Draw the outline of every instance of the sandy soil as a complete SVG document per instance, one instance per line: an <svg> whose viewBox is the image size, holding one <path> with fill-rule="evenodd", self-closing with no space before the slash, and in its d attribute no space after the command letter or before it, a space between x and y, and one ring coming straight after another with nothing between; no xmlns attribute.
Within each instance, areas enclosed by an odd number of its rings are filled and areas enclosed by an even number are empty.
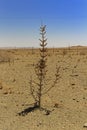
<svg viewBox="0 0 87 130"><path fill-rule="evenodd" d="M31 107L34 102L34 100L30 92L30 85L29 83L31 75L35 81L36 79L34 69L35 64L36 64L39 59L39 52L37 49L33 50L27 49L4 49L6 50L1 49L0 52L0 130L54 130L82 130L87 129L82 126L87 122L87 47L83 47L77 46L79 47L66 48L54 49L54 48L48 50L47 63L48 76L50 80L46 82L50 83L47 87L47 88L51 86L54 80L55 76L54 77L56 70L56 65L60 66L59 74L59 78L58 82L54 88L53 88L47 93L42 97L42 105L49 110L50 110L50 114L48 115L43 111L36 110L26 114L25 116L19 116L18 113L30 107Z"/></svg>

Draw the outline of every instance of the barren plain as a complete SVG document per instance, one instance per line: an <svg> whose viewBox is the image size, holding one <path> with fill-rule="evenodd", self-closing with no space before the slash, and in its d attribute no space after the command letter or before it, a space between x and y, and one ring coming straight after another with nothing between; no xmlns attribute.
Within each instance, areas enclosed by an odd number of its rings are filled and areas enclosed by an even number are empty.
<svg viewBox="0 0 87 130"><path fill-rule="evenodd" d="M47 88L51 86L55 76L54 77L56 70L56 65L61 67L60 68L59 73L59 77L60 77L55 87L54 87L47 93L42 97L42 104L43 106L51 111L49 115L47 115L42 111L36 110L26 114L25 116L20 116L17 114L31 106L34 102L33 98L30 91L30 83L29 85L30 77L32 76L34 80L36 79L35 74L34 68L39 59L39 50L34 48L30 49L27 48L23 49L0 49L0 130L82 130L87 129L86 127L83 127L84 123L87 123L87 47L75 46L77 47L61 48L54 48L48 49L47 62L47 74L49 78L48 84Z"/></svg>

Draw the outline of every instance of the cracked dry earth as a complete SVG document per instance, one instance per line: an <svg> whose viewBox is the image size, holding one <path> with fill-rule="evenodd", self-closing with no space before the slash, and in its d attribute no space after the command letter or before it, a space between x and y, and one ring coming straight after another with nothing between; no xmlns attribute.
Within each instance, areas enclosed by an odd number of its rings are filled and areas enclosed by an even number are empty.
<svg viewBox="0 0 87 130"><path fill-rule="evenodd" d="M35 78L34 67L37 62L39 58L39 53L37 49L32 50L30 49L10 49L0 50L0 57L1 55L0 64L0 130L54 130L83 130L87 129L86 127L83 127L84 123L87 123L87 48L85 47L70 47L72 48L49 49L48 52L47 62L48 76L50 79L49 85L46 87L50 87L51 83L53 82L56 69L56 63L59 67L60 65L59 75L60 77L55 87L53 88L47 93L42 97L42 102L43 106L51 111L49 115L46 115L44 111L39 111L38 109L29 113L28 113L24 116L20 116L17 114L25 109L26 109L34 103L34 101L30 93L30 91L29 82L31 74L35 81Z"/></svg>

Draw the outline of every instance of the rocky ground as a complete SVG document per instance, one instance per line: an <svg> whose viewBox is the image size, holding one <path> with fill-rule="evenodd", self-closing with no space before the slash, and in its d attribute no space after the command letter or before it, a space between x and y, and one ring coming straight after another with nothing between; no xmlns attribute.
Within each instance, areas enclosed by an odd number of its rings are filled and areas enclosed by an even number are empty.
<svg viewBox="0 0 87 130"><path fill-rule="evenodd" d="M87 121L87 47L83 47L77 46L79 47L64 48L56 49L49 49L48 51L47 62L47 76L49 80L47 80L48 85L47 85L45 89L47 89L53 85L51 84L55 81L56 65L60 67L59 72L59 79L55 87L54 87L47 93L44 94L42 98L42 103L43 107L48 109L49 110L49 114L48 114L44 111L37 110L29 112L25 115L23 116L18 114L32 106L34 102L34 100L30 92L30 78L32 75L34 82L36 79L35 73L34 69L35 65L39 59L39 50L35 49L1 49L0 52L0 130L54 130L82 130L87 129L84 125Z"/></svg>

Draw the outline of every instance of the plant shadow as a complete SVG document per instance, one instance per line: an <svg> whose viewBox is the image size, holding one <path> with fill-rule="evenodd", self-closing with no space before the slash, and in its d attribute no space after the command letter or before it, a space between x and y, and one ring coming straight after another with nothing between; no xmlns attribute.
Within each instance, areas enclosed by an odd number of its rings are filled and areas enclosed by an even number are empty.
<svg viewBox="0 0 87 130"><path fill-rule="evenodd" d="M24 116L33 111L39 108L39 106L37 105L33 105L35 106L29 107L18 113L19 116Z"/></svg>

